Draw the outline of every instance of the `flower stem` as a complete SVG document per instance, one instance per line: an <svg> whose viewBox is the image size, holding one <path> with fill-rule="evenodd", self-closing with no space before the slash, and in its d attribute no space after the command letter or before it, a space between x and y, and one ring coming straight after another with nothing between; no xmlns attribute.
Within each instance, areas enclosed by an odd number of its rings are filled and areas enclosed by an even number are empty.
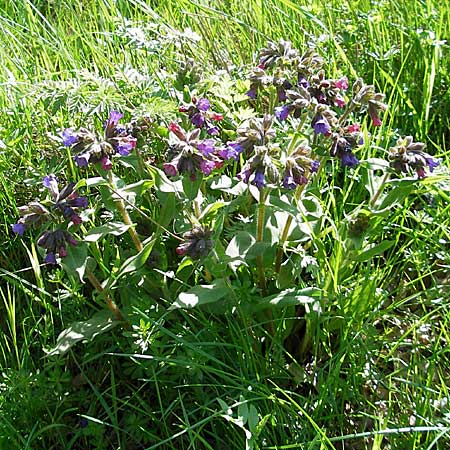
<svg viewBox="0 0 450 450"><path fill-rule="evenodd" d="M106 294L105 290L96 276L90 271L86 271L86 275L92 285L99 294L104 294L105 296L107 306L117 320L124 322L124 326L127 330L129 328L129 324L125 319L122 313L109 294Z"/></svg>
<svg viewBox="0 0 450 450"><path fill-rule="evenodd" d="M281 238L280 245L277 251L275 263L275 273L279 273L280 271L283 253L283 246L286 241L288 237L290 228L292 223L293 217L292 215L289 215L286 221L282 234ZM296 203L299 201L305 185L299 185L296 190L294 196Z"/></svg>
<svg viewBox="0 0 450 450"><path fill-rule="evenodd" d="M386 172L383 177L381 182L377 190L371 199L369 203L370 206L374 206L374 205L380 196L383 191L385 184L389 176L389 174L390 173Z"/></svg>
<svg viewBox="0 0 450 450"><path fill-rule="evenodd" d="M143 245L139 238L126 208L123 199L119 198L115 200L115 202L117 207L120 213L125 224L131 227L127 229L138 252L142 251ZM115 187L112 176L112 172L109 172L108 177L109 184L112 191L115 192Z"/></svg>
<svg viewBox="0 0 450 450"><path fill-rule="evenodd" d="M257 219L256 242L262 242L263 240L264 223L265 209L265 202L267 194L263 187L259 190L260 197L258 205ZM265 294L266 288L266 281L264 271L263 258L263 254L258 254L256 260L257 260L258 280L258 284L264 295Z"/></svg>

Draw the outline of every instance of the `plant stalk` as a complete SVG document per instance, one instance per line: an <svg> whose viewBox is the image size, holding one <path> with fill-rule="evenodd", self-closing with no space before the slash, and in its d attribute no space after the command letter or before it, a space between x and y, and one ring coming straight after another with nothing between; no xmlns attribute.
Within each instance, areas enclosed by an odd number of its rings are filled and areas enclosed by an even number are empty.
<svg viewBox="0 0 450 450"><path fill-rule="evenodd" d="M380 196L383 191L385 184L389 176L389 174L390 173L386 172L383 177L379 187L378 188L376 192L369 202L370 206L374 206L374 205Z"/></svg>
<svg viewBox="0 0 450 450"><path fill-rule="evenodd" d="M289 215L287 219L283 230L279 247L277 251L275 263L275 273L279 273L280 271L283 253L283 246L286 241L288 237L290 228L292 223L293 217L292 215ZM299 185L296 190L294 196L296 203L299 201L305 185Z"/></svg>
<svg viewBox="0 0 450 450"><path fill-rule="evenodd" d="M257 220L256 242L262 242L263 240L264 225L265 207L265 202L267 194L263 187L259 190L260 197L258 205ZM263 254L258 254L256 260L257 260L258 280L258 284L264 295L266 291L266 281L264 271L263 258Z"/></svg>
<svg viewBox="0 0 450 450"><path fill-rule="evenodd" d="M128 324L119 308L115 303L110 295L106 293L100 282L96 276L90 271L86 271L86 275L92 285L99 294L104 294L105 296L107 306L117 320L124 322L124 326L127 330L129 328L129 324Z"/></svg>
<svg viewBox="0 0 450 450"><path fill-rule="evenodd" d="M143 245L141 241L138 236L127 210L126 209L124 201L120 198L115 200L115 202L117 207L120 213L125 224L131 226L128 230L129 233L138 252L142 251ZM115 193L115 187L113 181L111 172L109 172L108 177L109 182L111 190Z"/></svg>

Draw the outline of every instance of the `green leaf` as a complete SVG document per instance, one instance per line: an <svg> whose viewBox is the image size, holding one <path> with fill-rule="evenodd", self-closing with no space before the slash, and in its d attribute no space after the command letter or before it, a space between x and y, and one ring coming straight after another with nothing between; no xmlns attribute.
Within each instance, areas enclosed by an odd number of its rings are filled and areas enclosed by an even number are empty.
<svg viewBox="0 0 450 450"><path fill-rule="evenodd" d="M87 246L84 242L80 242L75 246L71 246L67 248L67 256L62 259L62 265L68 274L80 279L81 282L84 283L83 279L86 270L86 266L88 261L87 254Z"/></svg>
<svg viewBox="0 0 450 450"><path fill-rule="evenodd" d="M124 275L128 273L136 271L144 265L148 258L152 250L156 240L155 238L151 238L144 246L142 250L136 255L127 259L123 264L119 270L117 276L119 278Z"/></svg>
<svg viewBox="0 0 450 450"><path fill-rule="evenodd" d="M240 402L241 402L238 407L237 414L238 412L238 419L241 419L242 423L242 426L246 424L248 419L249 411L248 405L245 399L241 396L240 398Z"/></svg>
<svg viewBox="0 0 450 450"><path fill-rule="evenodd" d="M192 181L190 177L184 176L182 180L183 191L188 200L194 200L197 196L203 179L203 175L199 174L197 174L196 178Z"/></svg>
<svg viewBox="0 0 450 450"><path fill-rule="evenodd" d="M136 195L141 195L147 190L151 189L155 184L155 180L139 180L141 181L131 184L127 185L117 191L124 197L129 194L132 193Z"/></svg>
<svg viewBox="0 0 450 450"><path fill-rule="evenodd" d="M230 267L234 270L241 265L245 263L245 257L250 248L256 240L254 236L249 233L244 231L239 231L232 239L228 245L225 251L226 255L233 259L233 260L229 262Z"/></svg>
<svg viewBox="0 0 450 450"><path fill-rule="evenodd" d="M257 310L269 307L281 307L312 304L317 303L321 296L321 290L314 287L308 287L301 289L287 289L277 294L260 299L252 308Z"/></svg>
<svg viewBox="0 0 450 450"><path fill-rule="evenodd" d="M116 236L121 235L127 231L132 225L128 225L118 222L119 223L113 222L108 222L107 224L97 227L91 229L85 236L84 240L88 242L95 242L105 236L110 234Z"/></svg>
<svg viewBox="0 0 450 450"><path fill-rule="evenodd" d="M386 196L383 197L379 206L378 209L382 210L386 208L390 208L395 205L400 203L413 191L417 184L417 180L413 179L404 179L402 180L393 180L389 183L393 186Z"/></svg>
<svg viewBox="0 0 450 450"><path fill-rule="evenodd" d="M91 319L81 322L74 322L66 329L59 334L56 344L51 350L47 351L47 356L63 355L78 342L91 340L97 336L108 331L120 323L120 321L114 319L109 311L104 310L95 313Z"/></svg>
<svg viewBox="0 0 450 450"><path fill-rule="evenodd" d="M176 301L170 306L169 310L181 308L193 308L197 306L216 302L233 293L232 291L223 279L219 279L210 285L199 285L195 286L188 291L180 293Z"/></svg>
<svg viewBox="0 0 450 450"><path fill-rule="evenodd" d="M381 254L395 244L395 240L389 241L385 240L387 241L382 241L381 243L374 246L367 250L363 251L354 258L355 261L362 262L368 261L372 259L374 257Z"/></svg>
<svg viewBox="0 0 450 450"><path fill-rule="evenodd" d="M148 258L151 252L156 241L156 238L152 236L152 237L148 239L143 248L139 253L127 259L122 265L119 269L115 277L115 281L127 274L135 272L144 265Z"/></svg>
<svg viewBox="0 0 450 450"><path fill-rule="evenodd" d="M253 433L251 434L255 434L256 429L259 422L259 417L258 412L255 406L252 403L249 408L248 420L248 424L249 430Z"/></svg>
<svg viewBox="0 0 450 450"><path fill-rule="evenodd" d="M219 209L224 207L230 204L230 202L218 201L216 201L216 202L209 204L200 215L199 220L204 222L213 218Z"/></svg>
<svg viewBox="0 0 450 450"><path fill-rule="evenodd" d="M183 193L183 186L181 181L172 182L166 175L163 171L157 168L147 164L147 168L154 178L155 186L159 191L164 192L170 192L175 193L179 195Z"/></svg>
<svg viewBox="0 0 450 450"><path fill-rule="evenodd" d="M164 195L164 200L160 203L162 203L162 207L161 207L158 219L158 224L165 228L170 224L177 211L175 193L168 193ZM161 230L161 228L158 229Z"/></svg>

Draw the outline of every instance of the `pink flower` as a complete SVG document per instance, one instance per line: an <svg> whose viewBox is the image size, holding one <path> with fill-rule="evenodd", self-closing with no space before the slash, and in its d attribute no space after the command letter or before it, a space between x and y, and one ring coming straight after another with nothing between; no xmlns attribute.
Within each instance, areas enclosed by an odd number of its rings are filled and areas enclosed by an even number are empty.
<svg viewBox="0 0 450 450"><path fill-rule="evenodd" d="M352 124L347 127L347 131L350 133L360 132L360 125L356 123L357 124Z"/></svg>
<svg viewBox="0 0 450 450"><path fill-rule="evenodd" d="M111 170L112 168L112 163L110 159L106 156L101 159L101 166L103 170Z"/></svg>
<svg viewBox="0 0 450 450"><path fill-rule="evenodd" d="M348 86L348 81L347 77L342 77L342 78L335 81L335 87L342 90L347 90L349 85Z"/></svg>

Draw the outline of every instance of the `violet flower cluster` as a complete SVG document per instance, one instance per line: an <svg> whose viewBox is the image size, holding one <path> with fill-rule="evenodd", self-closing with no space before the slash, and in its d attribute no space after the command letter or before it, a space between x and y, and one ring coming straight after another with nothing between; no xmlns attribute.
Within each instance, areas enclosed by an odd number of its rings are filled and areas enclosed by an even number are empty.
<svg viewBox="0 0 450 450"><path fill-rule="evenodd" d="M137 139L132 136L130 126L123 125L119 125L119 121L123 118L123 114L117 111L111 111L109 117L104 125L104 132L102 137L97 136L95 133L83 128L76 130L69 128L65 129L62 134L64 146L69 146L74 154L73 158L76 164L80 167L86 167L90 164L94 164L101 163L101 167L105 170L110 170L112 167L111 157L116 155L127 156L136 147Z"/></svg>
<svg viewBox="0 0 450 450"><path fill-rule="evenodd" d="M371 120L373 126L381 126L379 112L386 110L387 106L383 103L384 95L376 92L374 86L364 84L360 78L352 86L351 93L347 93L349 86L347 76L335 79L326 77L323 67L324 60L311 49L301 55L287 40L277 43L269 43L268 47L261 50L258 65L253 71L250 78L250 89L246 94L252 99L263 97L275 89L277 106L274 111L277 119L282 122L291 117L310 127L314 135L323 137L325 146L329 137L330 156L339 158L343 166L354 167L360 162L353 152L364 142L359 138L355 139L354 131L349 136L348 127L356 125L351 117L353 113L367 112ZM307 127L303 132L308 137Z"/></svg>
<svg viewBox="0 0 450 450"><path fill-rule="evenodd" d="M412 171L416 172L417 176L421 179L426 176L426 168L429 172L433 172L435 168L439 166L440 160L434 158L423 150L425 150L425 144L418 142L414 142L411 136L398 139L397 145L390 148L389 155L390 165L395 171L408 174Z"/></svg>
<svg viewBox="0 0 450 450"><path fill-rule="evenodd" d="M211 110L211 105L208 99L204 98L197 99L196 97L193 97L190 104L180 106L179 111L188 114L191 123L196 127L200 129L205 128L208 134L214 136L219 134L219 128L213 123L223 120L223 115Z"/></svg>
<svg viewBox="0 0 450 450"><path fill-rule="evenodd" d="M17 223L12 226L12 231L18 235L22 236L28 228L35 228L43 226L50 227L50 226L65 227L70 223L76 226L80 225L82 221L79 212L88 206L87 198L79 195L75 189L75 183L69 183L63 189L59 190L58 179L52 174L43 178L43 186L48 189L51 198L41 202L35 201L31 202L26 205L19 207L20 218ZM44 261L51 264L56 264L56 256L65 257L67 253L66 249L68 244L73 246L77 244L77 241L69 231L58 228L53 231L45 231L39 238L37 242L40 247L46 249L47 253Z"/></svg>

